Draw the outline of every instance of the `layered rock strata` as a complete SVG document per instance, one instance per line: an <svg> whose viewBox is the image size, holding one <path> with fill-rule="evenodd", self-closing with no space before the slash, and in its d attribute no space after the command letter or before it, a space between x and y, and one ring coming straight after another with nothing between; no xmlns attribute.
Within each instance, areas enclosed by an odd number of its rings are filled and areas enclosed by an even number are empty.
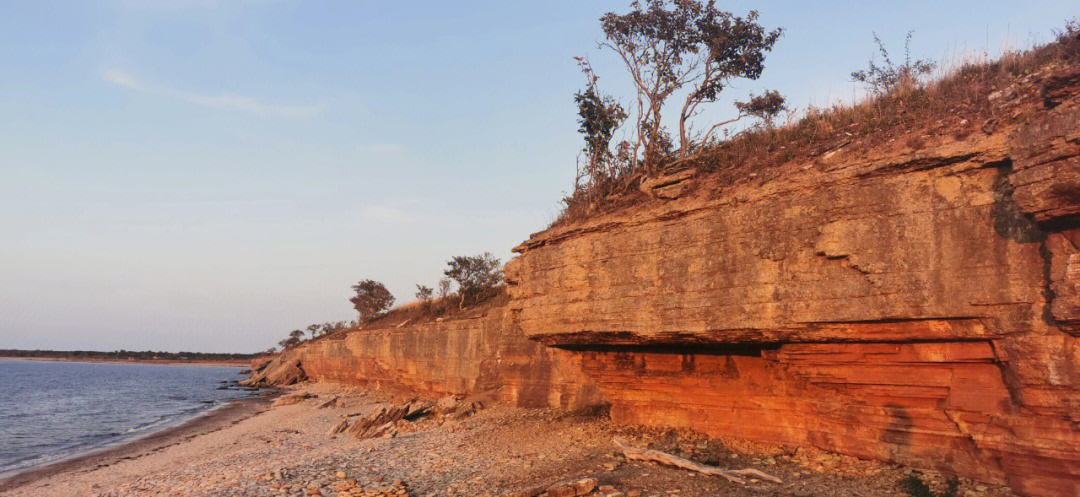
<svg viewBox="0 0 1080 497"><path fill-rule="evenodd" d="M855 144L784 164L771 180L724 185L709 175L682 174L663 185L651 201L533 235L506 268L513 315L527 337L575 353L611 402L615 421L662 426L687 426L712 434L799 445L944 470L985 481L1006 483L1025 495L1080 496L1080 143L1080 100L1066 73L1043 106L1017 109L990 133L923 135L913 131L869 148Z"/></svg>
<svg viewBox="0 0 1080 497"><path fill-rule="evenodd" d="M574 410L602 403L602 397L591 381L580 372L580 357L566 351L548 348L534 341L526 340L520 329L510 320L505 304L496 302L465 316L436 321L428 318L414 324L389 319L361 330L321 338L282 353L269 365L254 374L252 383L258 383L261 377L288 378L305 377L312 380L379 388L387 388L434 396L487 394L503 402L523 407L552 407ZM295 371L289 375L281 371Z"/></svg>

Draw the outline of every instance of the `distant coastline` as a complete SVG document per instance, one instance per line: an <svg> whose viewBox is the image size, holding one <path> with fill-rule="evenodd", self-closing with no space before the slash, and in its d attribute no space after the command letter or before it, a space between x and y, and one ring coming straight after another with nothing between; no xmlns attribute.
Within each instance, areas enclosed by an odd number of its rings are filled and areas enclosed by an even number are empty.
<svg viewBox="0 0 1080 497"><path fill-rule="evenodd" d="M96 363L137 364L180 365L209 366L228 366L247 367L251 360L190 360L168 359L123 359L96 357L26 357L8 356L0 355L0 360L42 361L47 362L73 362Z"/></svg>
<svg viewBox="0 0 1080 497"><path fill-rule="evenodd" d="M158 352L147 351L143 352L129 351L104 352L94 351L56 351L34 350L0 350L0 360L23 360L73 362L149 364L224 366L248 366L251 360L260 354L197 353L182 352L178 353Z"/></svg>

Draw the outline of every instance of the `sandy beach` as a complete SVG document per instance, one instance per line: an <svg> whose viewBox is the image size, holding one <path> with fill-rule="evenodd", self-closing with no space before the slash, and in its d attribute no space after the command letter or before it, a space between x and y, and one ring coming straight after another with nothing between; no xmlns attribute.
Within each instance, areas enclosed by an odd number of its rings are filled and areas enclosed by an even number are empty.
<svg viewBox="0 0 1080 497"><path fill-rule="evenodd" d="M549 487L595 478L592 495L632 496L711 495L901 495L896 482L912 473L943 486L943 475L814 451L704 438L689 432L652 430L614 426L602 415L570 415L549 410L490 405L465 418L431 416L396 423L394 433L362 440L349 433L329 434L336 425L409 400L405 395L317 384L301 386L289 393L310 396L296 404L273 407L266 398L244 399L198 419L131 443L26 472L0 482L0 494L11 496L118 496L141 495L237 496L302 495L419 495L536 495ZM729 468L755 467L781 479L782 484L754 479L741 486L718 478L648 463L626 461L611 442L616 435L639 447L647 446ZM1012 496L1007 489L964 481L959 495Z"/></svg>

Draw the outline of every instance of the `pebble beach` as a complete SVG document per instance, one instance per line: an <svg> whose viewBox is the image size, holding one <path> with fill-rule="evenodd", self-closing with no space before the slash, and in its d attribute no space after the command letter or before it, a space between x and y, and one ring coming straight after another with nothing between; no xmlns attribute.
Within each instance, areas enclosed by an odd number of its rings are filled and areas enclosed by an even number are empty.
<svg viewBox="0 0 1080 497"><path fill-rule="evenodd" d="M255 399L151 439L56 465L0 482L0 492L8 496L85 496L108 497L152 495L189 496L484 496L547 497L589 495L617 497L657 497L723 495L801 496L818 495L903 495L896 482L913 474L942 489L946 475L819 452L705 438L692 432L613 426L602 413L569 414L543 409L524 409L475 401L477 409L451 416L422 416L414 420L399 420L375 437L359 438L339 427L411 400L406 395L310 383L286 392L289 402ZM756 468L780 479L780 484L752 478L743 485L677 468L626 460L612 444L613 437L717 466L729 468ZM1004 488L962 481L959 496L1002 497L1014 495Z"/></svg>

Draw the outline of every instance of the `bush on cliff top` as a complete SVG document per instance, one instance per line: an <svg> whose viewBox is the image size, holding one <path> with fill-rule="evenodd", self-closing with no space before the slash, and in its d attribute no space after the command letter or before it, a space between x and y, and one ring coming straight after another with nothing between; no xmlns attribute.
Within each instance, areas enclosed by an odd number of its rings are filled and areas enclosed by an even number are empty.
<svg viewBox="0 0 1080 497"><path fill-rule="evenodd" d="M457 282L460 296L459 308L480 303L495 295L496 290L503 281L502 267L499 259L487 252L473 256L455 256L448 263L448 268L443 272L447 277Z"/></svg>
<svg viewBox="0 0 1080 497"><path fill-rule="evenodd" d="M395 298L382 283L374 280L366 279L351 287L357 294L349 299L357 312L360 323L369 321L387 310L393 305Z"/></svg>

